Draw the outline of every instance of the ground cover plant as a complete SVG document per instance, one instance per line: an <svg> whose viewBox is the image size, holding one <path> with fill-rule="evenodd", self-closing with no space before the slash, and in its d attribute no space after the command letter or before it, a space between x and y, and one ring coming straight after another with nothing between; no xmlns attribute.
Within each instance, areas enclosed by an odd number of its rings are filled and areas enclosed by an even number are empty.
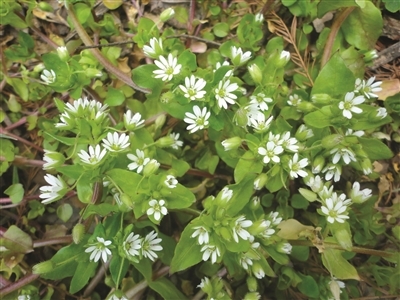
<svg viewBox="0 0 400 300"><path fill-rule="evenodd" d="M0 22L2 33L0 164L1 182L0 299L376 299L394 299L399 296L399 146L400 102L399 59L395 57L380 63L397 37L385 27L388 17L393 23L400 8L396 1L289 0L281 1L126 1L120 0L2 1Z"/></svg>

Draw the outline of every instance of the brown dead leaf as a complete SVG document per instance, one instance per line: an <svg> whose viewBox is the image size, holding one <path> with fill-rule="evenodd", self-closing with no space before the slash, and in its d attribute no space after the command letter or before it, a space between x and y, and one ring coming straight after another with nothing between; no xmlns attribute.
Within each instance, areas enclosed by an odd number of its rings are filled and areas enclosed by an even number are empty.
<svg viewBox="0 0 400 300"><path fill-rule="evenodd" d="M280 230L277 235L281 237L281 238L288 239L288 240L292 239L294 240L299 238L302 233L307 232L313 232L315 227L311 226L307 226L302 224L296 220L294 219L289 219L287 220L283 221L277 226Z"/></svg>
<svg viewBox="0 0 400 300"><path fill-rule="evenodd" d="M400 80L398 79L390 79L392 80L388 80L382 81L382 86L381 84L382 90L382 91L375 93L378 95L378 99L383 100L400 92Z"/></svg>

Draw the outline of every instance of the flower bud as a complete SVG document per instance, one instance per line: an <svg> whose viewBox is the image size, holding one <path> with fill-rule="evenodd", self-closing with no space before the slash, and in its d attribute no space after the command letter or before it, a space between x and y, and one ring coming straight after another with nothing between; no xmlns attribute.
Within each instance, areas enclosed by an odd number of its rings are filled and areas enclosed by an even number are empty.
<svg viewBox="0 0 400 300"><path fill-rule="evenodd" d="M339 134L331 134L331 135L324 137L321 142L322 147L326 148L327 149L332 149L336 147L342 142L344 138L343 135Z"/></svg>
<svg viewBox="0 0 400 300"><path fill-rule="evenodd" d="M316 174L320 173L325 165L325 158L321 155L317 155L312 162L312 171L315 175Z"/></svg>
<svg viewBox="0 0 400 300"><path fill-rule="evenodd" d="M244 297L244 300L259 300L261 298L259 293L254 291L255 292L251 292L247 293Z"/></svg>
<svg viewBox="0 0 400 300"><path fill-rule="evenodd" d="M250 205L250 209L254 211L258 209L260 206L260 198L258 196L254 196L251 200Z"/></svg>
<svg viewBox="0 0 400 300"><path fill-rule="evenodd" d="M38 275L46 273L48 273L53 270L55 266L53 262L50 260L34 265L32 269L33 274L38 274Z"/></svg>
<svg viewBox="0 0 400 300"><path fill-rule="evenodd" d="M225 208L221 207L219 207L216 212L216 218L217 220L221 220L225 218L226 211Z"/></svg>
<svg viewBox="0 0 400 300"><path fill-rule="evenodd" d="M161 128L165 123L166 119L166 115L165 114L161 114L163 115L160 115L156 118L155 123L155 129Z"/></svg>
<svg viewBox="0 0 400 300"><path fill-rule="evenodd" d="M256 261L255 261L252 266L252 272L256 278L261 279L265 277L265 273L260 263Z"/></svg>
<svg viewBox="0 0 400 300"><path fill-rule="evenodd" d="M331 98L328 94L314 94L311 99L312 99L312 102L322 105L326 105L330 104L332 99Z"/></svg>
<svg viewBox="0 0 400 300"><path fill-rule="evenodd" d="M306 101L304 101L300 102L297 106L297 109L302 112L307 113L311 112L315 110L315 106L310 102Z"/></svg>
<svg viewBox="0 0 400 300"><path fill-rule="evenodd" d="M248 112L246 108L244 107L240 107L236 112L233 118L236 124L237 125L241 127L245 127L248 123L248 118L247 114Z"/></svg>
<svg viewBox="0 0 400 300"><path fill-rule="evenodd" d="M47 163L44 163L43 168L45 170L53 169L58 167L62 165L65 161L65 157L60 153L52 151L46 150L44 150L45 152L43 160Z"/></svg>
<svg viewBox="0 0 400 300"><path fill-rule="evenodd" d="M239 137L234 137L227 139L221 142L222 146L224 147L225 151L234 150L232 149L237 149L242 143L242 139Z"/></svg>
<svg viewBox="0 0 400 300"><path fill-rule="evenodd" d="M102 72L94 68L88 68L85 70L85 74L90 78L97 77L101 77L103 75Z"/></svg>
<svg viewBox="0 0 400 300"><path fill-rule="evenodd" d="M290 52L283 50L280 54L278 59L276 63L276 65L278 68L282 68L283 67L289 62L290 58Z"/></svg>
<svg viewBox="0 0 400 300"><path fill-rule="evenodd" d="M41 73L45 68L45 65L42 63L37 64L34 68L33 71L33 72L37 73Z"/></svg>
<svg viewBox="0 0 400 300"><path fill-rule="evenodd" d="M265 185L267 183L268 177L265 173L262 173L258 175L254 182L254 189L257 190L261 190Z"/></svg>
<svg viewBox="0 0 400 300"><path fill-rule="evenodd" d="M175 140L170 136L164 136L157 140L155 144L160 147L163 148L167 147L171 147L175 142Z"/></svg>
<svg viewBox="0 0 400 300"><path fill-rule="evenodd" d="M279 253L290 254L292 250L292 245L290 243L284 242L280 242L279 244L278 242L276 249Z"/></svg>
<svg viewBox="0 0 400 300"><path fill-rule="evenodd" d="M250 292L254 292L256 291L258 286L256 278L251 276L248 276L246 281L248 288L248 289Z"/></svg>
<svg viewBox="0 0 400 300"><path fill-rule="evenodd" d="M252 64L252 65L248 67L248 70L252 78L255 83L260 84L262 81L262 77L263 77L262 73L260 69L256 64Z"/></svg>
<svg viewBox="0 0 400 300"><path fill-rule="evenodd" d="M264 20L264 15L261 13L257 13L255 16L255 21L259 23L262 23Z"/></svg>
<svg viewBox="0 0 400 300"><path fill-rule="evenodd" d="M226 227L220 227L218 231L218 232L223 239L227 241L233 240L232 239L232 237L231 230L230 230Z"/></svg>
<svg viewBox="0 0 400 300"><path fill-rule="evenodd" d="M154 159L153 159L144 167L143 174L146 178L147 177L153 174L159 169L160 163L158 162Z"/></svg>
<svg viewBox="0 0 400 300"><path fill-rule="evenodd" d="M65 62L69 60L70 56L68 50L65 46L61 46L57 48L57 53L60 59Z"/></svg>
<svg viewBox="0 0 400 300"><path fill-rule="evenodd" d="M377 54L376 50L372 50L367 52L364 54L364 61L366 64L370 64L371 63L377 58L378 58L378 54Z"/></svg>
<svg viewBox="0 0 400 300"><path fill-rule="evenodd" d="M363 171L364 175L368 175L372 173L372 167L373 167L371 162L370 159L366 158L361 161L361 167Z"/></svg>
<svg viewBox="0 0 400 300"><path fill-rule="evenodd" d="M83 224L79 223L73 227L72 233L72 237L75 244L79 244L82 239L83 239L85 232L85 226Z"/></svg>
<svg viewBox="0 0 400 300"><path fill-rule="evenodd" d="M127 208L132 209L134 204L133 203L129 195L123 193L119 196L120 204L119 202L120 208L120 210L123 210Z"/></svg>
<svg viewBox="0 0 400 300"><path fill-rule="evenodd" d="M170 6L169 8L163 11L160 15L160 20L163 22L165 22L172 18L175 14L174 8L173 10Z"/></svg>
<svg viewBox="0 0 400 300"><path fill-rule="evenodd" d="M44 1L42 1L38 3L38 8L44 11L49 12L50 12L50 13L54 11L51 5L48 3Z"/></svg>
<svg viewBox="0 0 400 300"><path fill-rule="evenodd" d="M302 124L300 126L295 134L295 138L299 141L301 142L306 141L310 138L314 136L312 129L309 129L306 125Z"/></svg>

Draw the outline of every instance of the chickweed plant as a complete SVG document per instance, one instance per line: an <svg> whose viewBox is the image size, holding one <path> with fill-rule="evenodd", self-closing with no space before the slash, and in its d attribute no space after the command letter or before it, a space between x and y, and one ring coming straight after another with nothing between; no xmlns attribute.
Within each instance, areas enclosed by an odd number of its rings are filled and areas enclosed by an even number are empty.
<svg viewBox="0 0 400 300"><path fill-rule="evenodd" d="M70 230L71 236L47 252L32 269L43 280L54 280L43 293L42 281L21 287L10 294L22 299L51 299L63 289L74 295L92 295L93 299L137 299L154 291L165 299L259 299L264 295L281 299L293 298L296 292L308 299L346 299L363 296L357 288L362 280L376 288L376 296L386 290L395 293L398 272L394 249L376 250L378 236L385 234L385 219L376 207L377 194L368 183L380 177L373 162L393 157L393 153L382 140L381 128L385 125L399 126L399 119L393 101L379 102L377 98L382 89L382 82L373 77L365 78L364 69L371 61L368 55L379 36L354 28L339 35L327 57L328 33L320 34L315 52L306 54L313 20L329 11L342 8L331 1L306 1L310 7L302 7L299 1L287 1L279 9L302 23L292 34L277 14L245 13L240 20L221 21L225 15L216 1L211 1L210 19L215 25L214 31L204 32L205 40L214 34L217 40L201 54L188 47L187 38L179 37L174 29L162 23L183 13L182 9L164 11L157 22L142 16L133 29L133 39L145 62L133 69L131 76L115 71L121 64L121 49L115 46L76 51L71 45L57 47L40 58L42 62L33 70L20 72L34 94L50 94L57 113L40 117L37 123L43 142L43 183L38 189L37 198L29 203L31 220L53 212ZM89 1L60 1L59 7L68 13L69 21L86 45L91 42L88 32L97 31L103 45L115 32L107 13L102 21L94 21ZM4 235L1 255L5 264L1 271L23 274L5 262L12 255L24 255L34 250L26 222L23 230L11 225ZM353 3L347 21L371 18L369 27L382 26L380 11L372 2ZM29 47L32 38L21 32L22 47ZM5 192L14 197L21 184L15 183ZM249 8L247 3L238 3L229 9ZM355 46L351 35L361 34L360 43ZM11 77L9 84L15 88L21 83ZM266 27L271 31L268 41L263 40ZM2 173L8 168L7 158L2 160ZM6 52L7 59L12 59L17 53ZM102 292L92 286L102 284Z"/></svg>

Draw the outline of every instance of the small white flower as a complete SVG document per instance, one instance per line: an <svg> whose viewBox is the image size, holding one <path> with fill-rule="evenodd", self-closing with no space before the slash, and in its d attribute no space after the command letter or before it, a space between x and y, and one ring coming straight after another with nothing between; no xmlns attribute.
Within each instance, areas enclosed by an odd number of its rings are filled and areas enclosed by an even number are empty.
<svg viewBox="0 0 400 300"><path fill-rule="evenodd" d="M280 54L280 59L282 62L287 63L290 59L290 52L283 50Z"/></svg>
<svg viewBox="0 0 400 300"><path fill-rule="evenodd" d="M163 56L159 56L159 60L155 60L154 62L159 69L152 72L156 75L155 78L161 78L162 81L170 81L173 77L175 75L179 74L182 66L181 64L177 64L177 58L175 57L170 53L168 56L168 60L164 57Z"/></svg>
<svg viewBox="0 0 400 300"><path fill-rule="evenodd" d="M362 203L369 199L372 195L372 190L367 188L362 190L360 190L360 183L358 182L354 182L352 188L350 192L350 197L353 203Z"/></svg>
<svg viewBox="0 0 400 300"><path fill-rule="evenodd" d="M337 164L341 158L342 158L345 164L349 164L352 161L356 161L355 155L353 151L349 149L345 148L335 148L330 151L330 154L334 154L332 161L333 164Z"/></svg>
<svg viewBox="0 0 400 300"><path fill-rule="evenodd" d="M290 132L285 132L282 136L281 140L277 143L279 144L280 143L285 150L288 150L292 152L297 152L299 148L299 147L297 144L298 142L296 138L290 136Z"/></svg>
<svg viewBox="0 0 400 300"><path fill-rule="evenodd" d="M204 88L206 84L205 80L201 78L197 78L193 75L190 76L192 77L186 77L185 80L185 86L179 84L179 88L183 91L185 97L190 100L195 100L204 98L206 91L203 91Z"/></svg>
<svg viewBox="0 0 400 300"><path fill-rule="evenodd" d="M387 112L386 108L382 107L378 107L380 108L377 108L377 112L376 116L381 118L382 119L386 117L387 116Z"/></svg>
<svg viewBox="0 0 400 300"><path fill-rule="evenodd" d="M85 250L86 254L91 252L90 257L90 261L98 262L100 258L101 257L104 263L106 263L108 258L108 255L111 255L111 251L107 248L112 242L108 240L106 242L103 237L102 239L100 236L96 238L98 242L89 247Z"/></svg>
<svg viewBox="0 0 400 300"><path fill-rule="evenodd" d="M298 178L298 176L302 177L306 177L308 174L304 169L308 164L308 159L306 158L304 158L299 161L298 162L299 156L298 158L298 153L295 153L293 157L289 162L289 164L290 176L293 178Z"/></svg>
<svg viewBox="0 0 400 300"><path fill-rule="evenodd" d="M107 137L102 140L104 148L105 148L112 152L120 152L124 150L130 146L129 137L129 136L124 133L123 133L119 136L117 132L112 133L108 131Z"/></svg>
<svg viewBox="0 0 400 300"><path fill-rule="evenodd" d="M76 100L74 100L72 104L68 102L66 104L65 109L69 114L79 116L83 116L83 115L86 110L90 105L90 102L87 97L83 97L85 98L80 98Z"/></svg>
<svg viewBox="0 0 400 300"><path fill-rule="evenodd" d="M55 126L57 128L59 128L64 129L68 127L72 127L74 123L73 119L67 112L63 112L60 116L60 123L56 123Z"/></svg>
<svg viewBox="0 0 400 300"><path fill-rule="evenodd" d="M127 110L127 111L124 115L124 124L125 128L130 129L128 130L133 130L140 127L144 122L144 120L141 120L141 114L139 113L135 113L134 116L131 110Z"/></svg>
<svg viewBox="0 0 400 300"><path fill-rule="evenodd" d="M210 285L211 283L210 279L207 277L203 277L205 278L201 279L201 281L199 285L196 287L198 287L202 289Z"/></svg>
<svg viewBox="0 0 400 300"><path fill-rule="evenodd" d="M40 189L41 193L39 197L44 200L42 202L43 204L47 204L55 201L59 199L65 194L67 187L66 183L64 181L59 175L56 177L50 174L46 174L44 177L45 181L49 184L51 185L47 186L44 186L40 187Z"/></svg>
<svg viewBox="0 0 400 300"><path fill-rule="evenodd" d="M289 243L283 243L281 246L280 251L286 254L290 254L292 250L292 245Z"/></svg>
<svg viewBox="0 0 400 300"><path fill-rule="evenodd" d="M276 134L275 136L272 132L269 132L268 139L268 141L273 142L277 147L278 145L282 146L283 142L283 141L280 136L280 134ZM290 138L290 133L289 136Z"/></svg>
<svg viewBox="0 0 400 300"><path fill-rule="evenodd" d="M351 136L351 135L359 137L363 136L365 133L365 132L361 130L357 131L353 131L353 129L347 129L345 133L345 136Z"/></svg>
<svg viewBox="0 0 400 300"><path fill-rule="evenodd" d="M138 256L139 256L140 252L142 239L141 238L137 233L135 236L134 232L131 232L128 236L123 243L123 249L125 250L126 254L133 257Z"/></svg>
<svg viewBox="0 0 400 300"><path fill-rule="evenodd" d="M268 104L266 103L271 103L274 101L270 98L265 96L265 94L261 93L256 94L258 95L252 95L250 98L250 103L252 104L256 104L262 112L263 111L267 111L268 109Z"/></svg>
<svg viewBox="0 0 400 300"><path fill-rule="evenodd" d="M249 227L253 224L252 221L248 220L246 220L244 216L240 216L239 218L235 220L235 224L232 230L234 240L238 243L239 241L238 236L239 236L244 240L248 240L250 237L251 235L247 230L243 229Z"/></svg>
<svg viewBox="0 0 400 300"><path fill-rule="evenodd" d="M323 189L324 185L320 176L318 174L317 176L308 178L308 180L306 183L306 185L310 187L313 192L317 193L321 191Z"/></svg>
<svg viewBox="0 0 400 300"><path fill-rule="evenodd" d="M336 202L333 198L329 198L325 200L325 204L321 207L321 212L327 216L327 220L329 223L333 223L336 221L340 223L344 223L345 219L348 219L349 217L343 213L347 211L347 207L342 200L336 198Z"/></svg>
<svg viewBox="0 0 400 300"><path fill-rule="evenodd" d="M273 120L273 116L269 117L266 121L265 116L263 113L259 113L254 117L249 118L251 125L257 133L262 133L268 130Z"/></svg>
<svg viewBox="0 0 400 300"><path fill-rule="evenodd" d="M301 124L298 129L297 134L296 132L296 137L298 137L298 139L303 140L301 141L307 140L315 135L311 129L306 126L307 125Z"/></svg>
<svg viewBox="0 0 400 300"><path fill-rule="evenodd" d="M214 72L220 68L220 67L225 66L229 66L229 62L228 61L224 61L222 64L219 62L217 62L215 67Z"/></svg>
<svg viewBox="0 0 400 300"><path fill-rule="evenodd" d="M43 165L43 170L53 169L54 167L59 166L61 162L60 159L63 159L63 155L60 153L53 151L48 150L44 150L44 154L43 159L45 162Z"/></svg>
<svg viewBox="0 0 400 300"><path fill-rule="evenodd" d="M46 84L50 84L54 83L56 79L56 75L54 71L52 70L48 71L50 70L45 69L40 77Z"/></svg>
<svg viewBox="0 0 400 300"><path fill-rule="evenodd" d="M148 258L153 261L158 257L155 251L160 251L164 248L159 244L162 240L163 239L157 237L157 233L153 230L148 234L146 236L142 241L141 248L142 254L143 256Z"/></svg>
<svg viewBox="0 0 400 300"><path fill-rule="evenodd" d="M169 188L175 188L177 185L178 184L178 180L172 175L167 175L166 180L164 182L168 187Z"/></svg>
<svg viewBox="0 0 400 300"><path fill-rule="evenodd" d="M255 21L259 23L262 23L264 21L264 17L262 13L257 13L255 16Z"/></svg>
<svg viewBox="0 0 400 300"><path fill-rule="evenodd" d="M218 247L215 245L207 244L201 248L201 251L204 252L202 256L203 261L207 261L211 256L211 263L214 264L217 260L217 259L220 255L220 251Z"/></svg>
<svg viewBox="0 0 400 300"><path fill-rule="evenodd" d="M296 94L289 96L289 100L286 102L291 106L297 106L301 103L302 99Z"/></svg>
<svg viewBox="0 0 400 300"><path fill-rule="evenodd" d="M270 212L269 216L268 214L268 218L272 223L272 224L276 226L280 224L282 220L282 217L279 217L279 213L277 212Z"/></svg>
<svg viewBox="0 0 400 300"><path fill-rule="evenodd" d="M190 236L193 238L196 238L194 237L198 236L198 242L201 246L204 242L204 244L208 244L209 242L209 234L207 230L204 226L197 226L192 229L195 229L194 233Z"/></svg>
<svg viewBox="0 0 400 300"><path fill-rule="evenodd" d="M158 56L162 54L163 50L163 46L162 39L160 38L158 39L154 37L150 40L150 46L146 45L143 48L144 54L149 57L153 58L157 58Z"/></svg>
<svg viewBox="0 0 400 300"><path fill-rule="evenodd" d="M63 61L67 61L69 57L69 53L67 48L64 46L60 46L56 48L58 55Z"/></svg>
<svg viewBox="0 0 400 300"><path fill-rule="evenodd" d="M221 199L222 201L227 202L233 197L233 190L229 189L228 187L224 187L221 191Z"/></svg>
<svg viewBox="0 0 400 300"><path fill-rule="evenodd" d="M197 105L193 107L193 113L186 112L185 115L184 122L188 124L187 130L189 130L191 134L192 133L197 132L195 131L201 130L207 127L209 123L208 119L210 118L211 113L207 111L207 108L205 107L201 110L199 106L198 107Z"/></svg>
<svg viewBox="0 0 400 300"><path fill-rule="evenodd" d="M239 262L245 270L248 270L249 266L252 266L253 264L252 257L251 257L246 253L242 253L240 259L239 257Z"/></svg>
<svg viewBox="0 0 400 300"><path fill-rule="evenodd" d="M325 180L328 181L332 179L333 178L335 182L338 182L340 180L341 172L342 172L341 165L337 165L329 164L322 170L322 173L325 173Z"/></svg>
<svg viewBox="0 0 400 300"><path fill-rule="evenodd" d="M265 277L265 273L261 265L257 262L255 262L252 267L252 271L254 276L259 279L261 279Z"/></svg>
<svg viewBox="0 0 400 300"><path fill-rule="evenodd" d="M128 169L130 170L134 170L137 169L137 171L136 172L140 174L142 171L145 165L146 165L150 162L150 158L144 156L144 152L142 150L136 149L136 156L133 154L127 154L127 156L130 160L134 161L128 165Z"/></svg>
<svg viewBox="0 0 400 300"><path fill-rule="evenodd" d="M101 149L100 145L96 145L95 147L89 145L88 152L82 149L78 155L83 163L91 165L95 165L99 164L106 154L107 153L106 149Z"/></svg>
<svg viewBox="0 0 400 300"><path fill-rule="evenodd" d="M238 148L242 143L242 139L239 137L234 137L227 139L221 142L222 146L223 146L225 151L230 151L230 150Z"/></svg>
<svg viewBox="0 0 400 300"><path fill-rule="evenodd" d="M221 108L227 109L228 105L227 103L231 104L235 104L235 99L237 99L237 96L231 92L238 90L238 85L235 83L230 84L230 80L221 80L218 85L218 87L214 90L215 94L215 98L216 98L218 102L218 106Z"/></svg>
<svg viewBox="0 0 400 300"><path fill-rule="evenodd" d="M159 221L160 220L162 215L167 215L168 212L166 207L165 206L165 201L161 199L161 200L158 201L154 199L153 199L149 201L149 205L150 207L146 212L148 216L153 215L154 219L157 221Z"/></svg>
<svg viewBox="0 0 400 300"><path fill-rule="evenodd" d="M357 105L362 104L365 100L366 99L362 96L353 97L355 96L354 92L348 92L350 93L346 93L344 101L339 102L339 109L343 110L342 114L345 118L350 119L352 118L352 113L354 113L358 114L362 113L362 109L356 106Z"/></svg>
<svg viewBox="0 0 400 300"><path fill-rule="evenodd" d="M251 57L251 53L250 51L246 51L244 54L242 50L240 47L231 46L231 59L234 63L236 65L241 65L248 61Z"/></svg>
<svg viewBox="0 0 400 300"><path fill-rule="evenodd" d="M170 133L170 135L169 135L174 141L174 143L170 146L174 149L179 149L179 147L182 147L183 143L184 142L179 140L180 134L178 133Z"/></svg>
<svg viewBox="0 0 400 300"><path fill-rule="evenodd" d="M262 147L259 147L258 149L258 153L263 156L264 156L263 161L266 165L267 164L271 161L278 163L280 162L280 159L278 155L282 153L284 150L282 146L278 145L271 141L270 141L266 143L266 148Z"/></svg>
<svg viewBox="0 0 400 300"><path fill-rule="evenodd" d="M379 98L377 97L379 96L374 93L382 91L381 85L382 81L373 82L375 81L375 77L372 77L367 80L369 81L362 80L358 78L355 83L355 92L362 94L364 94L368 99L373 98Z"/></svg>

